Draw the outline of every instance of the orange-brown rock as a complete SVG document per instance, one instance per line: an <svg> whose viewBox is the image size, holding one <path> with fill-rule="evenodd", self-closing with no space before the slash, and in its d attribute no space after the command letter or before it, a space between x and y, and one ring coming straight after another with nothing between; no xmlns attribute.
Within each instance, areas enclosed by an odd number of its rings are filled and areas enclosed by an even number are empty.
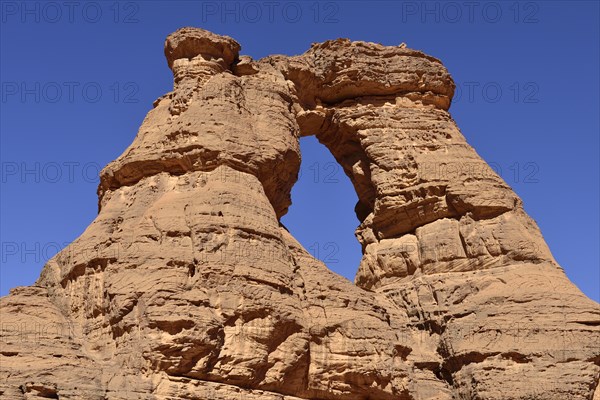
<svg viewBox="0 0 600 400"><path fill-rule="evenodd" d="M469 146L448 112L455 85L441 62L416 50L340 39L314 45L303 56L274 56L255 61L239 54L240 45L232 39L195 28L183 28L166 38L165 55L174 75L174 90L156 101L130 147L101 172L98 217L77 240L47 263L34 286L17 288L0 300L0 396L7 399L210 399L451 400L600 399L600 311L597 303L585 297L569 280L553 258L535 222L524 212L520 199ZM356 232L364 253L354 284L334 274L305 250L279 222L291 203L290 192L300 171L299 137L313 134L328 147L353 183L359 199L355 210L361 223Z"/></svg>

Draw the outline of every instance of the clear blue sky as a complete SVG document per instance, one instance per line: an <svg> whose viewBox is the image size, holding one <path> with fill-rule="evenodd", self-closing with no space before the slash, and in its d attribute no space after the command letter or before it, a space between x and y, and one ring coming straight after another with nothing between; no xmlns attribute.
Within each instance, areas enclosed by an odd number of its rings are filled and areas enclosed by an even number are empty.
<svg viewBox="0 0 600 400"><path fill-rule="evenodd" d="M450 110L469 142L504 178L523 199L527 212L537 221L556 259L570 277L591 299L600 300L599 243L599 14L598 1L502 2L341 1L255 2L189 1L110 1L63 3L65 2L1 1L1 156L2 162L0 295L5 295L12 286L33 284L46 260L83 232L97 213L97 170L118 156L133 139L142 120L156 98L172 89L172 77L162 53L165 36L181 26L196 26L231 36L242 44L242 53L258 58L271 54L300 54L312 43L342 37L394 45L402 43L442 59L459 86L458 97ZM302 139L303 162L301 179L292 192L294 204L283 221L294 235L333 270L353 280L360 257L360 248L353 234L357 221L352 210L357 198L346 176L332 164L334 158L313 138Z"/></svg>

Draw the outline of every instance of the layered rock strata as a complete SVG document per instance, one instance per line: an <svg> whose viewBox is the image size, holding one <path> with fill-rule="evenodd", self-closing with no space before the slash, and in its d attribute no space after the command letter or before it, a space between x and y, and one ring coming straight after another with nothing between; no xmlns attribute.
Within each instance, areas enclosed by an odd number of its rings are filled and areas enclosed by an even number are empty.
<svg viewBox="0 0 600 400"><path fill-rule="evenodd" d="M165 55L174 75L174 90L156 101L130 147L101 172L98 216L77 240L47 263L34 286L16 288L1 300L0 396L7 399L206 399L451 400L600 399L600 309L570 282L552 256L535 222L524 212L520 198L471 148L448 113L455 85L441 62L416 50L340 39L314 45L300 57L272 56L257 61L239 55L240 45L232 39L195 28L183 28L166 38ZM291 203L290 193L300 167L299 137L315 135L331 152L354 184L359 200L355 210L360 223L356 233L364 251L354 284L334 274L305 250L279 222Z"/></svg>

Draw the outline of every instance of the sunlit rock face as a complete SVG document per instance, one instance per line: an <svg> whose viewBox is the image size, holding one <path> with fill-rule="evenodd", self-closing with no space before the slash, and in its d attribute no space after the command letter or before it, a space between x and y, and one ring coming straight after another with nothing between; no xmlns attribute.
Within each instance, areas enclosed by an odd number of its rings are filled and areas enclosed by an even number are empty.
<svg viewBox="0 0 600 400"><path fill-rule="evenodd" d="M1 302L0 395L3 399L200 399L463 400L600 399L600 314L598 304L588 299L570 282L552 256L535 222L524 211L520 199L470 147L448 112L455 87L441 61L412 49L339 39L314 45L305 53L295 57L273 56L256 61L239 55L240 45L233 39L194 28L183 28L166 38L165 55L174 75L174 90L155 101L130 148L101 172L98 217L76 241L46 264L35 286L14 288ZM331 152L352 181L359 199L356 210L360 223L356 233L364 252L354 284L335 274L308 253L279 222L291 203L290 193L300 167L299 137L314 134Z"/></svg>

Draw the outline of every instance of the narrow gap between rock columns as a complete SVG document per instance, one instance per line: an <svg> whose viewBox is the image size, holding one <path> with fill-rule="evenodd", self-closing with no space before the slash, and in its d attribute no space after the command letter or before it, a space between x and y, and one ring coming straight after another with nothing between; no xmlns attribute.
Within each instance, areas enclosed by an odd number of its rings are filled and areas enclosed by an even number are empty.
<svg viewBox="0 0 600 400"><path fill-rule="evenodd" d="M292 190L292 204L288 212L281 221L290 232L313 256L326 264L328 268L353 282L362 256L361 247L353 232L359 224L355 211L355 207L358 200L356 192L350 180L327 148L313 136L301 138L300 142L302 158L302 162L298 180Z"/></svg>

